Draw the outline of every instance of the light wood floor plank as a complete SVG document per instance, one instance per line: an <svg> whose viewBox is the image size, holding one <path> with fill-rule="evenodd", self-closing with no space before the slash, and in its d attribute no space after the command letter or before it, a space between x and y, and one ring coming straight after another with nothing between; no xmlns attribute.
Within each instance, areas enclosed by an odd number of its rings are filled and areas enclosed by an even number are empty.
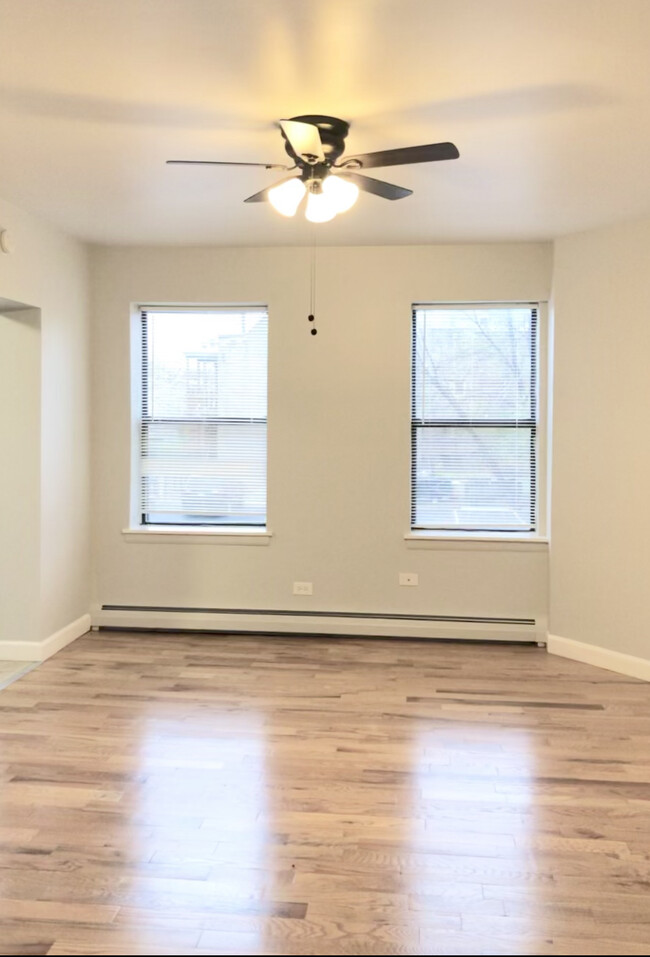
<svg viewBox="0 0 650 957"><path fill-rule="evenodd" d="M650 685L550 656L533 647L424 642L121 633L87 635L0 692L0 954L641 954L650 952Z"/></svg>

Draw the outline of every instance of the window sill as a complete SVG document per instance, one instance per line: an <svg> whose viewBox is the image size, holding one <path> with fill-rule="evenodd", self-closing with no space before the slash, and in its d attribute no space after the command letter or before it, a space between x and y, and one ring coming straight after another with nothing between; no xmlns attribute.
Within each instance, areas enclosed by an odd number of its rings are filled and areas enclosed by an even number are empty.
<svg viewBox="0 0 650 957"><path fill-rule="evenodd" d="M184 526L158 526L153 525L122 529L122 537L129 543L165 544L169 543L180 544L203 544L265 546L269 545L273 534L266 529L254 530L249 528L233 526L223 530L211 527L201 527L191 528Z"/></svg>
<svg viewBox="0 0 650 957"><path fill-rule="evenodd" d="M438 532L411 532L404 535L406 547L410 549L450 550L505 551L524 551L543 552L547 551L549 544L548 538L536 535L521 535L480 533Z"/></svg>

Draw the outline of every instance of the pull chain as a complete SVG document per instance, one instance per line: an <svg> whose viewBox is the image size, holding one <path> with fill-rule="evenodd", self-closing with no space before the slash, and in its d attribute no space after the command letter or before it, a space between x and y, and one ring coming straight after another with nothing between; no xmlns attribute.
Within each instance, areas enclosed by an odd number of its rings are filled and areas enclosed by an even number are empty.
<svg viewBox="0 0 650 957"><path fill-rule="evenodd" d="M315 322L316 285L316 268L315 237L314 228L312 225L312 238L310 264L310 312L307 319L311 323ZM310 330L312 336L317 335L317 330L314 325Z"/></svg>

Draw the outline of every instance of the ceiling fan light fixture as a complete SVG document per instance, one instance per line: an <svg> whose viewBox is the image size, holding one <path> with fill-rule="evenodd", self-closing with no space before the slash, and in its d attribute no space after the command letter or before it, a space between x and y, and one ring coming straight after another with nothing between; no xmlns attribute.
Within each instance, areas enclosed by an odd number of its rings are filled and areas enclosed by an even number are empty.
<svg viewBox="0 0 650 957"><path fill-rule="evenodd" d="M322 188L317 191L313 189L310 190L307 198L307 204L305 214L307 220L314 223L320 223L329 221L333 219L338 211L335 203L332 198Z"/></svg>
<svg viewBox="0 0 650 957"><path fill-rule="evenodd" d="M293 217L306 192L306 188L304 183L300 177L294 177L279 184L268 191L268 199L275 210L285 217Z"/></svg>
<svg viewBox="0 0 650 957"><path fill-rule="evenodd" d="M337 213L343 213L350 209L357 201L359 194L359 189L355 184L336 175L330 175L324 181L322 185L322 191L334 205Z"/></svg>
<svg viewBox="0 0 650 957"><path fill-rule="evenodd" d="M345 142L349 129L349 122L337 118L319 114L309 114L278 121L286 149L293 165L244 161L198 160L170 160L166 162L221 166L254 166L298 172L245 198L243 202L254 204L270 201L275 210L285 217L293 217L307 194L305 216L311 222L326 222L351 208L356 201L360 190L391 201L400 200L412 195L412 190L365 175L365 170L377 167L400 166L458 159L460 154L452 142L443 142L383 150L345 157Z"/></svg>

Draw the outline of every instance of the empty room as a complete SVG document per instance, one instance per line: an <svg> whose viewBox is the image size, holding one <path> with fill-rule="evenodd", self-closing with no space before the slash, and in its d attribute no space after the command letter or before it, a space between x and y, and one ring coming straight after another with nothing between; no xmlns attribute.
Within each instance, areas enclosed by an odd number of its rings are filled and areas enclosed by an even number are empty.
<svg viewBox="0 0 650 957"><path fill-rule="evenodd" d="M641 420L650 406L650 1L630 0L0 0L0 955L650 954L650 515L647 498L650 449Z"/></svg>

